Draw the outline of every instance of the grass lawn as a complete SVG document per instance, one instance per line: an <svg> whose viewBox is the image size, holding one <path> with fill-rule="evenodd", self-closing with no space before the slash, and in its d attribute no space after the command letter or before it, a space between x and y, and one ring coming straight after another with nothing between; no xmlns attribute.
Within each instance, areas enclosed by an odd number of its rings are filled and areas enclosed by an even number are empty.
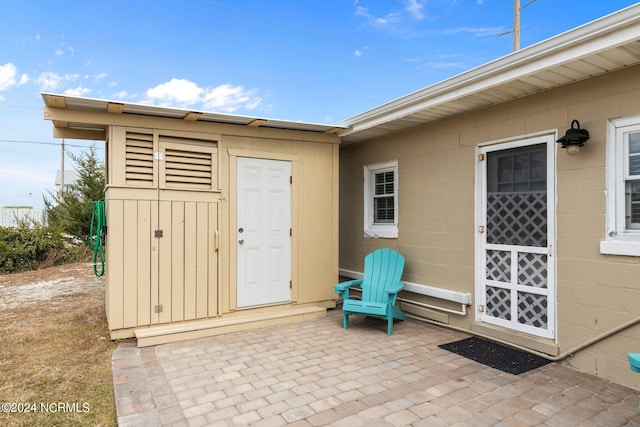
<svg viewBox="0 0 640 427"><path fill-rule="evenodd" d="M83 263L49 268L31 272L0 276L0 334L2 341L0 348L0 401L3 405L0 414L0 426L63 426L74 425L111 426L116 425L111 370L111 355L117 344L110 340L106 323L104 303L104 279L94 277L91 264Z"/></svg>

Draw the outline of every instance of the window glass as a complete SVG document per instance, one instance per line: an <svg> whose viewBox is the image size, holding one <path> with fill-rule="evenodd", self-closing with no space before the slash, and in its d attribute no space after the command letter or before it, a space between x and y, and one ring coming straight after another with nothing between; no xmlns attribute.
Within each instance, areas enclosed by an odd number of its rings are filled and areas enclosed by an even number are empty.
<svg viewBox="0 0 640 427"><path fill-rule="evenodd" d="M365 201L364 210L364 228L365 236L376 238L398 238L398 169L397 160L392 161L364 166L365 177L364 194Z"/></svg>
<svg viewBox="0 0 640 427"><path fill-rule="evenodd" d="M628 212L627 219L627 227L631 229L640 229L640 180L636 180L627 182L627 189L628 197L627 195L628 204L627 208Z"/></svg>
<svg viewBox="0 0 640 427"><path fill-rule="evenodd" d="M640 175L640 133L629 134L629 175Z"/></svg>
<svg viewBox="0 0 640 427"><path fill-rule="evenodd" d="M374 215L374 223L394 223L394 171L386 171L375 175Z"/></svg>
<svg viewBox="0 0 640 427"><path fill-rule="evenodd" d="M506 150L498 154L491 155L488 161L488 192L515 192L546 191L546 152L543 144L540 146L536 146L528 151L521 148Z"/></svg>

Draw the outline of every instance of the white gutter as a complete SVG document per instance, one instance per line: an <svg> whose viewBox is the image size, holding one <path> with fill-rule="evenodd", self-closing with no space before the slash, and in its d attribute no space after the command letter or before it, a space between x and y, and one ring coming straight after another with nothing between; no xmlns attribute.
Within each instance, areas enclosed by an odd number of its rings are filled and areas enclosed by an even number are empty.
<svg viewBox="0 0 640 427"><path fill-rule="evenodd" d="M443 81L337 123L336 126L350 128L339 133L343 137L353 133L359 132L462 97L539 72L554 66L577 60L595 53L632 42L640 38L640 3L619 11L513 53Z"/></svg>

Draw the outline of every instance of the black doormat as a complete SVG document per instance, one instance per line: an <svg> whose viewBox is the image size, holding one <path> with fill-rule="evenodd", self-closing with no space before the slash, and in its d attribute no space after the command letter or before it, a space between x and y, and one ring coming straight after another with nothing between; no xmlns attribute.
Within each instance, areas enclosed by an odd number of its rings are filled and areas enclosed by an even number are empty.
<svg viewBox="0 0 640 427"><path fill-rule="evenodd" d="M516 375L550 363L551 361L547 359L476 337L471 337L463 340L441 345L439 347L499 370Z"/></svg>

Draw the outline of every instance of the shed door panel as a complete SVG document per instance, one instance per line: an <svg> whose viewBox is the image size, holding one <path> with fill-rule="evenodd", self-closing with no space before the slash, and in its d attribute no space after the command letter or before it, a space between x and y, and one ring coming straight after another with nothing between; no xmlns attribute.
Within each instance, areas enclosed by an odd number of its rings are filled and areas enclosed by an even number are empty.
<svg viewBox="0 0 640 427"><path fill-rule="evenodd" d="M246 307L291 301L290 285L291 277L291 189L290 184L291 162L238 157L237 162L237 264L237 307Z"/></svg>
<svg viewBox="0 0 640 427"><path fill-rule="evenodd" d="M155 323L164 323L205 318L217 315L218 290L217 285L217 257L215 245L215 236L218 216L217 203L205 202L170 201L159 201L158 227L162 232L162 237L157 237L159 275L158 280L158 302L153 308Z"/></svg>

